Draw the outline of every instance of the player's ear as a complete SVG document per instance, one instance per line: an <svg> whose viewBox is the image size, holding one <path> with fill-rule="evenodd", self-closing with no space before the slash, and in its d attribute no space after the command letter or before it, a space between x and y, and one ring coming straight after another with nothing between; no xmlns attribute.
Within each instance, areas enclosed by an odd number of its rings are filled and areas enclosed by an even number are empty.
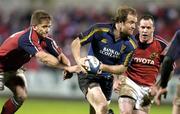
<svg viewBox="0 0 180 114"><path fill-rule="evenodd" d="M115 26L117 30L120 30L122 26L122 22L116 22Z"/></svg>
<svg viewBox="0 0 180 114"><path fill-rule="evenodd" d="M32 28L35 30L37 30L37 26L33 25Z"/></svg>

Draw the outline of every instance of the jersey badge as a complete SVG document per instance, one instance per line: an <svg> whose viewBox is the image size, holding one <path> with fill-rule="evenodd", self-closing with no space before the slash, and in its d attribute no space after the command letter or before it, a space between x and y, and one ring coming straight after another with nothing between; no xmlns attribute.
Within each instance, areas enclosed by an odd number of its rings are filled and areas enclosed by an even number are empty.
<svg viewBox="0 0 180 114"><path fill-rule="evenodd" d="M123 53L126 48L126 45L122 44L120 51L120 53Z"/></svg>
<svg viewBox="0 0 180 114"><path fill-rule="evenodd" d="M154 52L150 55L150 59L153 60L158 56L158 53Z"/></svg>

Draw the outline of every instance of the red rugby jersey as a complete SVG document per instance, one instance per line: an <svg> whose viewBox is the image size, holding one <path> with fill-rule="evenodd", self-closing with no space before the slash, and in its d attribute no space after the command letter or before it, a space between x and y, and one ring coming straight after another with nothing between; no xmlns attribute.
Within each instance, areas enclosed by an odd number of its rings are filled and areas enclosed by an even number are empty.
<svg viewBox="0 0 180 114"><path fill-rule="evenodd" d="M48 37L44 38L43 38L36 33L36 31L34 31L32 27L29 28L19 32L15 33L5 40L1 46L0 47L0 71L7 71L16 70L23 66L26 63L39 51L43 50L55 56L56 57L58 57L61 52L61 50L57 45L54 40Z"/></svg>
<svg viewBox="0 0 180 114"><path fill-rule="evenodd" d="M135 51L133 56L132 61L130 65L125 73L126 77L127 76L135 82L141 85L150 86L151 86L156 82L156 78L158 75L159 70L160 66L161 63L165 53L164 52L167 45L167 44L163 39L158 36L154 36L154 39L152 43L144 45L141 44L139 40L138 47Z"/></svg>

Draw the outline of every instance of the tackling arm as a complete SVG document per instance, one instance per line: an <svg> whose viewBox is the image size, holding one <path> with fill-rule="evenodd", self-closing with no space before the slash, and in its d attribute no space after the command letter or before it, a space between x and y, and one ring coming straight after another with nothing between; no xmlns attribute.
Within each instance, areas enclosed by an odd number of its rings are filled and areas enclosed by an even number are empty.
<svg viewBox="0 0 180 114"><path fill-rule="evenodd" d="M51 67L58 68L60 68L68 71L69 72L80 72L79 69L79 67L77 66L68 66L60 62L59 61L57 58L52 55L47 53L43 51L38 51L40 52L37 52L35 56L36 56L36 58L45 64Z"/></svg>
<svg viewBox="0 0 180 114"><path fill-rule="evenodd" d="M58 57L59 62L65 65L70 66L71 64L68 58L61 52L61 53Z"/></svg>

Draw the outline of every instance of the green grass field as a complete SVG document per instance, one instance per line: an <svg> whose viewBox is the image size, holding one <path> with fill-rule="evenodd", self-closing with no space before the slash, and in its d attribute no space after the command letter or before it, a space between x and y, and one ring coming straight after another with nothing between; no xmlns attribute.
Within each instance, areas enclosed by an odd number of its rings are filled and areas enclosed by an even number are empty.
<svg viewBox="0 0 180 114"><path fill-rule="evenodd" d="M54 100L46 99L28 99L21 108L16 114L88 114L88 103L84 100L83 102L82 100L78 101L73 101L58 99L52 99ZM156 105L152 106L152 109L150 114L171 114L171 109L172 109L170 105L154 106ZM115 112L115 114L119 114L118 111L118 107L117 103L113 102L112 102L110 106ZM2 107L6 99L4 98L0 98L0 106Z"/></svg>

